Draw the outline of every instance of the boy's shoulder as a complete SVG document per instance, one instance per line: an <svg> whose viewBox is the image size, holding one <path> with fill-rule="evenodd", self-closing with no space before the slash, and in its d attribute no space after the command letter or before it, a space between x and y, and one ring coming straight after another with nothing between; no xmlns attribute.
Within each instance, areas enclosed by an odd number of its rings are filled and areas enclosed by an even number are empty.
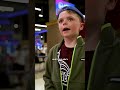
<svg viewBox="0 0 120 90"><path fill-rule="evenodd" d="M58 43L54 45L49 51L51 54L51 52L55 52L56 50L56 53L59 49L61 45L61 43Z"/></svg>
<svg viewBox="0 0 120 90"><path fill-rule="evenodd" d="M53 50L58 48L60 44L59 43L55 45L49 50Z"/></svg>

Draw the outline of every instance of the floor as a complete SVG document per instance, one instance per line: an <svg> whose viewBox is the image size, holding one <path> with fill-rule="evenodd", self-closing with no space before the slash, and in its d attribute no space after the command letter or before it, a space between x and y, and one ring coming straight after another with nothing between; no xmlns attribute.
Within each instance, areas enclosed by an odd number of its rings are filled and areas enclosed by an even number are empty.
<svg viewBox="0 0 120 90"><path fill-rule="evenodd" d="M40 79L36 79L35 82L35 90L44 90L44 83L43 78L38 78Z"/></svg>
<svg viewBox="0 0 120 90"><path fill-rule="evenodd" d="M45 63L41 63L39 64L35 64L35 90L44 90L44 86L43 75L45 71L44 66L45 68Z"/></svg>

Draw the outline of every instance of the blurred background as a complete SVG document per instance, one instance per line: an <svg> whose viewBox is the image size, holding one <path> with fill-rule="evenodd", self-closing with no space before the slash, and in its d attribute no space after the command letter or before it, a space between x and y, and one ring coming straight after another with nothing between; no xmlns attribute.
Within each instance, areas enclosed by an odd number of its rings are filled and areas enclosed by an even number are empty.
<svg viewBox="0 0 120 90"><path fill-rule="evenodd" d="M31 27L29 20L30 20L30 15L29 11L30 5L29 0L0 0L0 90L30 90L31 87L29 85L30 74L32 69L30 67L34 65L31 65L35 62L31 61L30 57L29 57L31 50L30 51L31 46L30 35L32 29L30 29Z"/></svg>

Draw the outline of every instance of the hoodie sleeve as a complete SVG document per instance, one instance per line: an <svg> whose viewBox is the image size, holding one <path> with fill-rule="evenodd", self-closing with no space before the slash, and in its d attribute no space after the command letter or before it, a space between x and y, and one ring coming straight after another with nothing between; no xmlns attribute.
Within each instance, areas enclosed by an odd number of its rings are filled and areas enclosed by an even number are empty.
<svg viewBox="0 0 120 90"><path fill-rule="evenodd" d="M52 67L52 50L53 52L52 48L49 52L48 57L47 61L46 59L45 73L43 76L44 82L45 80L45 84L44 87L45 85L45 90L55 90L55 88L51 79Z"/></svg>

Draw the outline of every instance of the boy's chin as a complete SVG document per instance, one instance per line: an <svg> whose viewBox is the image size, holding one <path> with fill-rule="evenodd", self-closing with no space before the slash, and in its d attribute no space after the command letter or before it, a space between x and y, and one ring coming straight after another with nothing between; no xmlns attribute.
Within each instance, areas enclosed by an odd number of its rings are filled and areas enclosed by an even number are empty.
<svg viewBox="0 0 120 90"><path fill-rule="evenodd" d="M70 35L63 35L62 34L63 38L76 38L78 36Z"/></svg>
<svg viewBox="0 0 120 90"><path fill-rule="evenodd" d="M67 34L63 34L61 35L65 38L68 38L72 35Z"/></svg>

